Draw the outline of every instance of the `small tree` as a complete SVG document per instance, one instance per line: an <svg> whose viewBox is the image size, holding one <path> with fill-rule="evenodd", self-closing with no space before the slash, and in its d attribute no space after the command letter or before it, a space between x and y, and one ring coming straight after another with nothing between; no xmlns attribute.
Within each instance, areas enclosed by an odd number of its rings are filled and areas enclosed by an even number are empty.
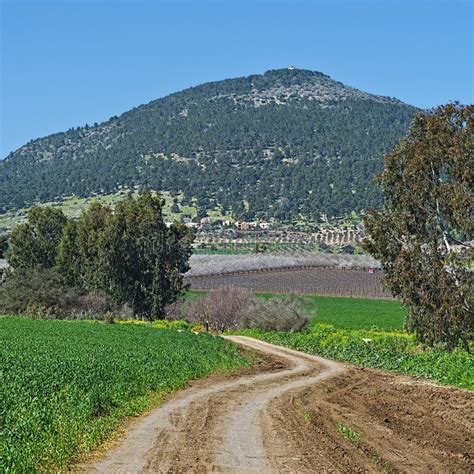
<svg viewBox="0 0 474 474"><path fill-rule="evenodd" d="M208 330L221 332L230 329L235 329L239 327L239 313L251 304L253 300L251 292L247 289L235 287L223 287L212 290L206 295L195 299L189 307L188 314L191 321L201 324Z"/></svg>
<svg viewBox="0 0 474 474"><path fill-rule="evenodd" d="M461 341L465 350L469 350L469 336L473 323L473 273L470 267L474 258L473 237L474 230L473 203L474 168L473 155L473 119L474 107L449 104L430 112L417 115L407 136L401 140L393 152L385 156L385 168L379 179L384 195L384 211L370 211L365 219L365 226L370 236L364 245L371 254L382 262L387 287L409 307L409 315L406 324L408 329L415 331L419 340L428 345L438 345L452 351Z"/></svg>
<svg viewBox="0 0 474 474"><path fill-rule="evenodd" d="M11 237L11 248L9 258L9 263L15 270L36 268L43 269L51 268L55 266L58 249L58 245L61 239L64 226L66 225L67 219L61 210L48 207L37 207L31 209L28 214L28 222L18 225L13 231Z"/></svg>

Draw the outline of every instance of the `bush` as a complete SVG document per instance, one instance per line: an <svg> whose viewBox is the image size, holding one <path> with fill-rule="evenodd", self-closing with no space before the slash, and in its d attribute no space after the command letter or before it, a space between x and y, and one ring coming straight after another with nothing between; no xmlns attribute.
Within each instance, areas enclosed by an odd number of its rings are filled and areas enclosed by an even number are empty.
<svg viewBox="0 0 474 474"><path fill-rule="evenodd" d="M242 309L238 316L239 323L238 324L240 328L256 329L260 329L264 331L281 331L296 332L301 331L306 328L311 318L309 314L305 313L300 302L291 298L286 297L284 298L275 298L268 301L255 300L248 306Z"/></svg>
<svg viewBox="0 0 474 474"><path fill-rule="evenodd" d="M191 318L190 313L190 309L193 301L185 299L179 300L171 304L166 306L164 311L165 315L165 319L168 321L186 321L191 322L193 318Z"/></svg>
<svg viewBox="0 0 474 474"><path fill-rule="evenodd" d="M214 289L207 294L193 300L186 300L175 303L167 307L166 319L170 321L184 320L188 322L201 325L207 330L222 332L223 331L247 328L252 329L259 329L267 331L273 330L295 332L304 330L312 317L303 310L303 300L289 297L277 298L267 301L255 298L249 290L236 287Z"/></svg>
<svg viewBox="0 0 474 474"><path fill-rule="evenodd" d="M250 291L242 288L230 287L225 288L219 288L211 291L205 296L195 299L190 305L187 319L193 322L203 325L206 330L220 331L220 332L231 329L235 329L239 327L239 313L245 308L250 306L253 302L253 298Z"/></svg>
<svg viewBox="0 0 474 474"><path fill-rule="evenodd" d="M38 310L38 318L42 315L48 318L56 317L60 318L64 317L71 312L79 297L77 291L64 285L62 279L54 269L31 269L27 270L9 271L5 279L0 286L0 312L8 314L25 314L28 312L31 316L34 309Z"/></svg>
<svg viewBox="0 0 474 474"><path fill-rule="evenodd" d="M78 296L77 300L74 302L71 316L75 319L102 319L107 309L107 298L105 294L99 293L89 293L87 294Z"/></svg>

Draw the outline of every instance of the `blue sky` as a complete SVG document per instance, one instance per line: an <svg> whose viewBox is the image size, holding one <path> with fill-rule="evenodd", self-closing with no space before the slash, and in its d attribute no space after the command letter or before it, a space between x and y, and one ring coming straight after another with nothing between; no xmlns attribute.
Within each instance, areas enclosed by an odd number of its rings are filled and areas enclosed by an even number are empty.
<svg viewBox="0 0 474 474"><path fill-rule="evenodd" d="M323 72L342 82L369 92L396 97L411 104L426 108L453 100L473 103L472 20L474 2L466 0L312 0L213 0L175 1L115 0L1 0L1 122L0 159L31 139L87 123L100 122L138 105L199 83L262 72L291 65Z"/></svg>

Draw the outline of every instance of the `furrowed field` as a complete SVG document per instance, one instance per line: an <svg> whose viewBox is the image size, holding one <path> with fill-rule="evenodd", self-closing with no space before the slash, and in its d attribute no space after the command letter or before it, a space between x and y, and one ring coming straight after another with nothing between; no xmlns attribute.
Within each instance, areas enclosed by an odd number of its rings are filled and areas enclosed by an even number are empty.
<svg viewBox="0 0 474 474"><path fill-rule="evenodd" d="M382 288L382 272L372 274L365 270L343 270L335 268L289 268L287 269L274 269L260 271L240 272L225 274L190 276L185 278L193 290L208 290L222 287L233 286L245 288L257 292L312 294L353 297L391 299L391 295Z"/></svg>
<svg viewBox="0 0 474 474"><path fill-rule="evenodd" d="M237 353L236 348L222 339L206 334L196 335L189 331L158 330L149 326L108 324L88 322L40 321L10 317L0 317L0 355L2 368L0 386L1 472L32 472L42 470L49 471L63 469L109 437L124 417L136 415L155 405L167 393L185 385L187 381L217 371L230 371L248 363Z"/></svg>

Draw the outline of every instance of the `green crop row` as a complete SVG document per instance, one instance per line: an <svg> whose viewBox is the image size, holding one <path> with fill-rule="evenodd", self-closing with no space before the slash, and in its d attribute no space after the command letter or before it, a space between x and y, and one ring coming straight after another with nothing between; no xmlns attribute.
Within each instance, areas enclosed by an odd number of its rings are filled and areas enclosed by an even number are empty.
<svg viewBox="0 0 474 474"><path fill-rule="evenodd" d="M250 336L275 344L312 354L348 362L367 367L393 371L434 380L442 384L451 385L474 390L474 355L461 351L455 351L451 353L423 348L415 343L413 336L402 332L391 332L364 330L343 330L327 324L314 324L309 331L300 333L276 332L265 332L253 330L240 331L239 334Z"/></svg>
<svg viewBox="0 0 474 474"><path fill-rule="evenodd" d="M194 334L190 331L160 330L144 325L125 325L70 321L42 321L0 316L0 472L26 472L63 470L110 436L124 417L136 415L156 404L167 393L184 386L188 381L215 371L229 371L249 363L239 355L234 346L217 337L206 334Z"/></svg>

